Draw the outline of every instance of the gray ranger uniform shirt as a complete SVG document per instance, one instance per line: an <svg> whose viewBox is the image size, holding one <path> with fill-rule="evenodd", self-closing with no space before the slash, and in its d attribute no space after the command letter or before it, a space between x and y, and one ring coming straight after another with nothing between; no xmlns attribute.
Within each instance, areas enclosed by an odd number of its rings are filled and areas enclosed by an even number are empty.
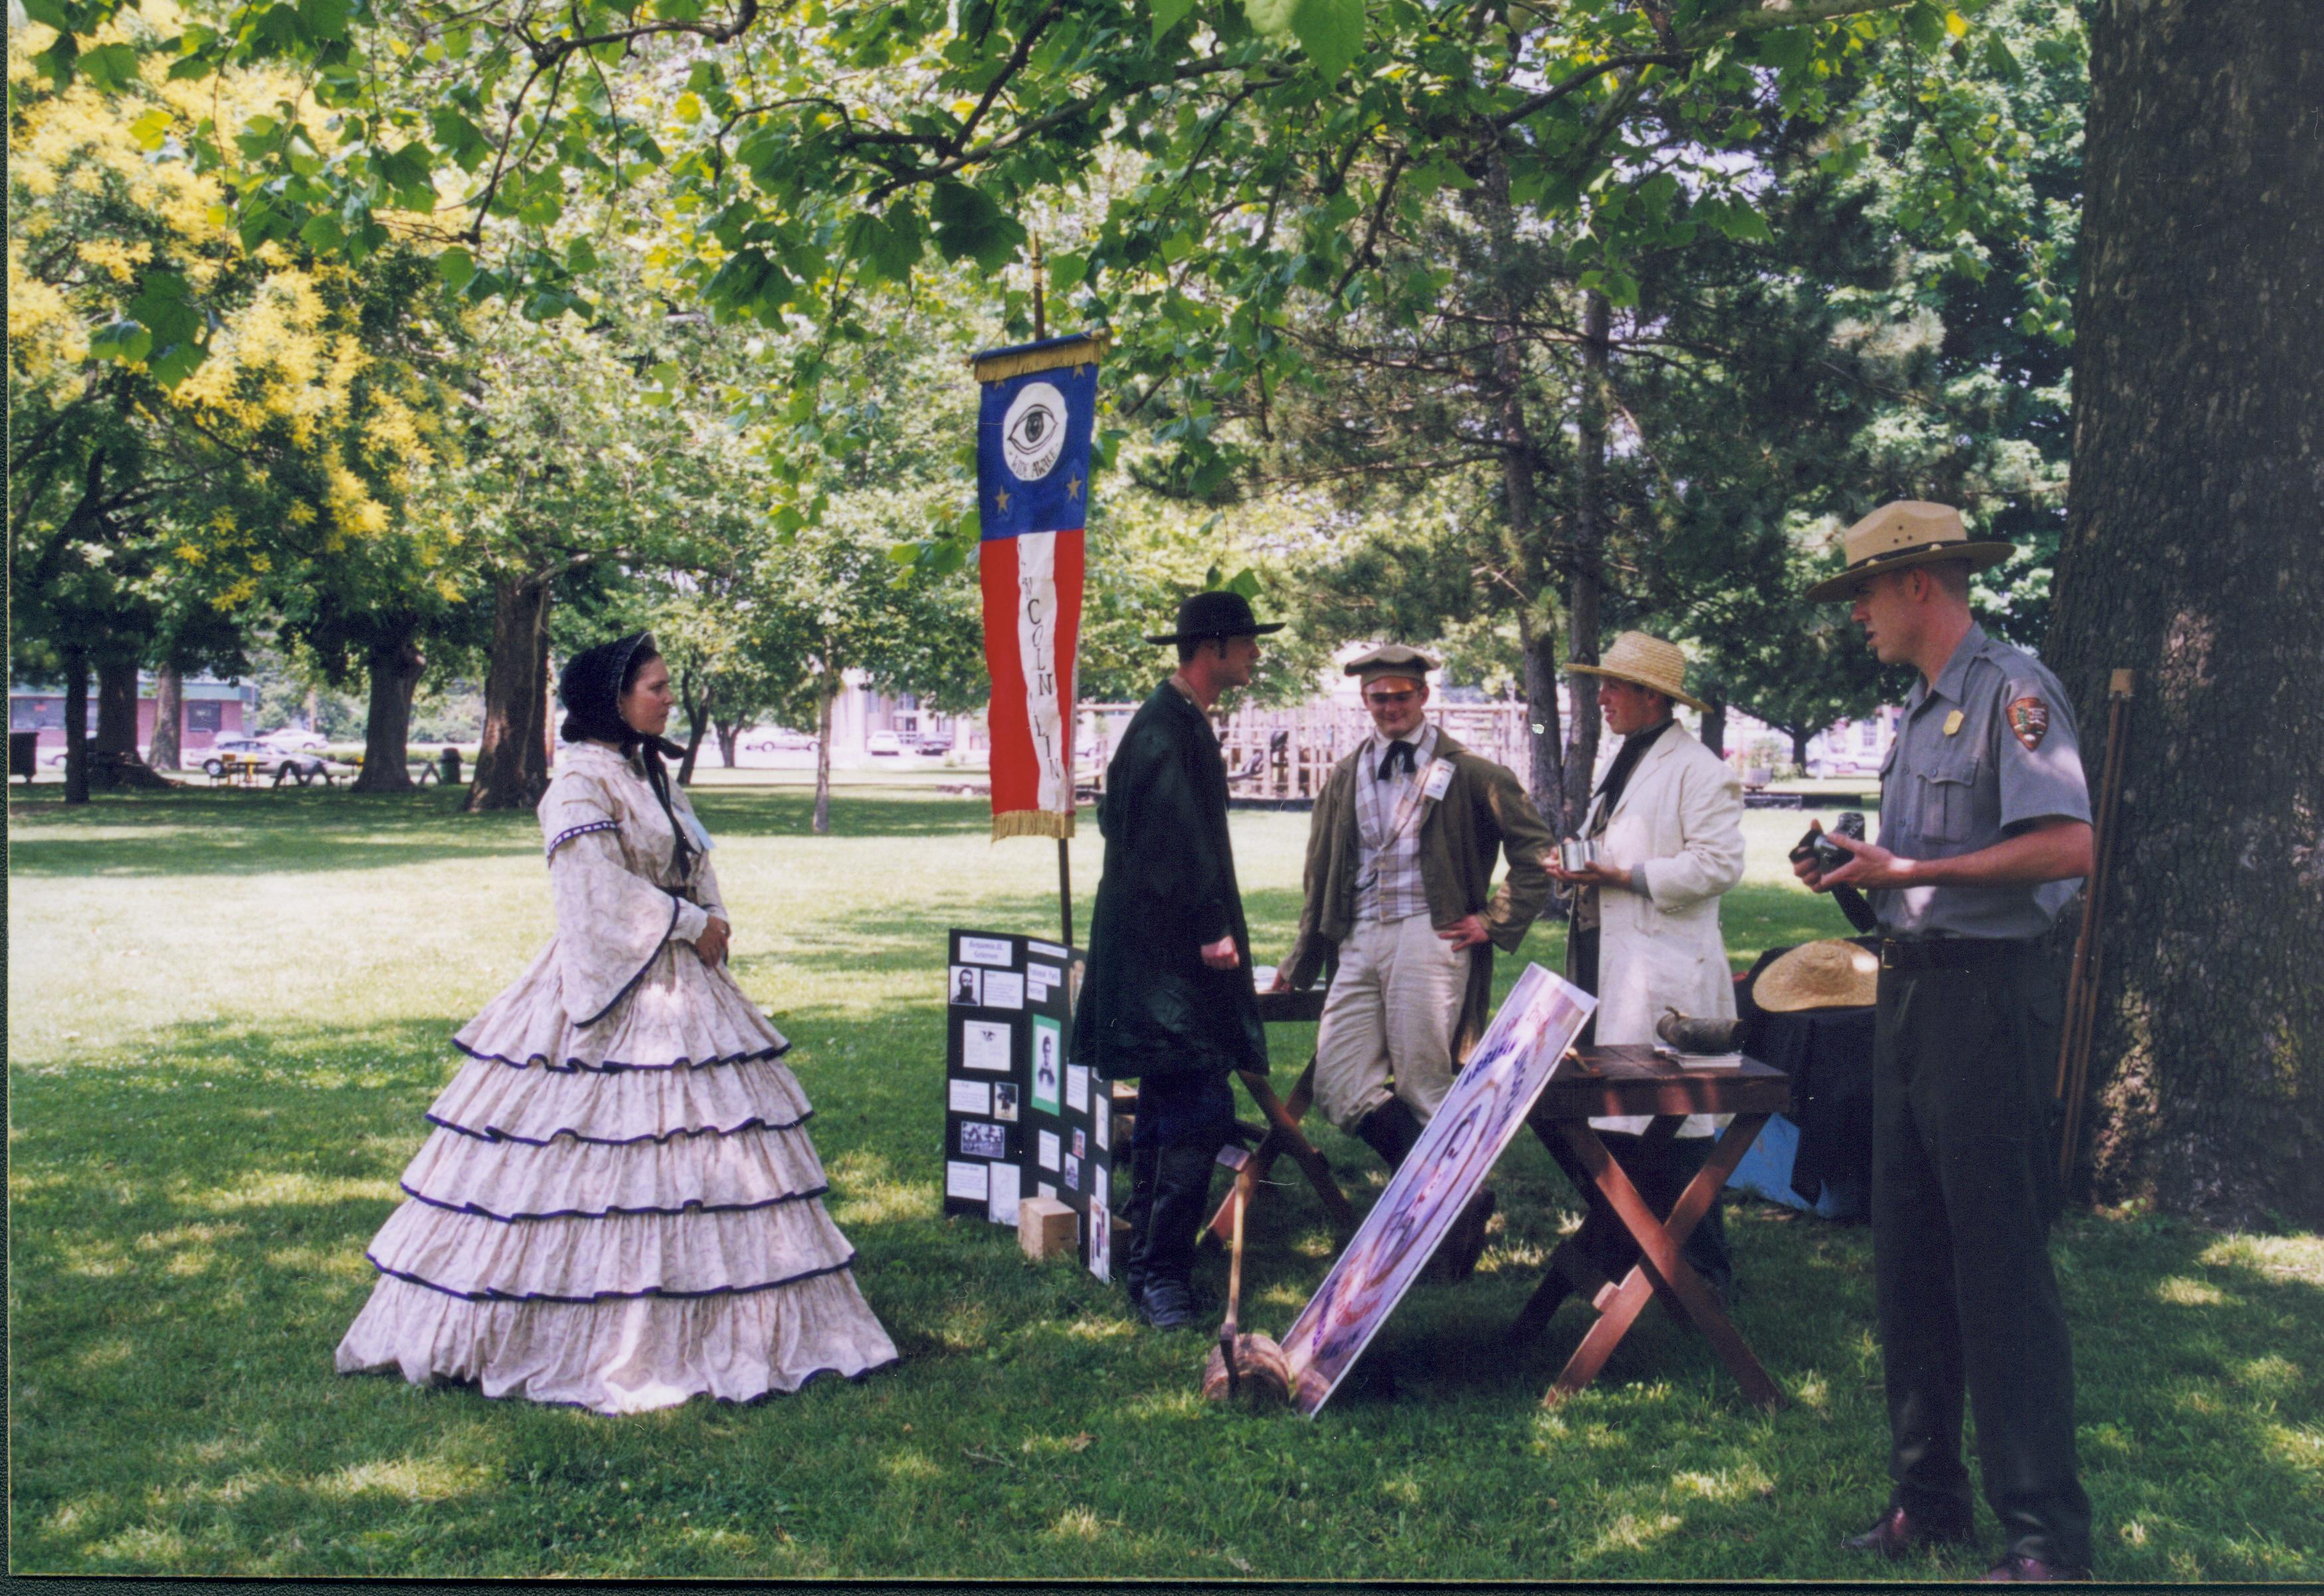
<svg viewBox="0 0 2324 1596"><path fill-rule="evenodd" d="M2089 821L2090 812L2073 712L2053 674L2022 650L1991 639L1974 623L1932 685L1916 684L1904 706L1903 724L1883 766L1879 845L1905 858L1941 859L1982 850L2042 818ZM2043 883L1986 887L1930 886L1871 890L1867 895L1886 936L1902 938L1945 936L2022 939L2044 935L2080 882L2076 879Z"/></svg>

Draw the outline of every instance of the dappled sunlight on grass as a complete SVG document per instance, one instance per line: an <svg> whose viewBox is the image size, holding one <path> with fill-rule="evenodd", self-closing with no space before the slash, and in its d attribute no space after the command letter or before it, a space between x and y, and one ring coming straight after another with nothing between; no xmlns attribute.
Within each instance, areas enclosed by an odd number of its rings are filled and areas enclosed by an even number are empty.
<svg viewBox="0 0 2324 1596"><path fill-rule="evenodd" d="M986 840L982 803L842 794L837 838L806 837L807 795L721 788L702 795L736 928L736 975L785 1031L863 1287L906 1355L898 1369L742 1407L707 1403L621 1420L331 1373L331 1351L373 1279L362 1253L427 1130L420 1114L460 1064L448 1035L533 957L549 933L547 884L530 816L457 819L442 807L311 793L306 801L11 806L19 866L10 896L13 1556L18 1570L188 1574L971 1578L1842 1578L1864 1573L1835 1546L1886 1492L1867 1235L1752 1203L1729 1209L1744 1333L1795 1405L1774 1416L1750 1410L1701 1339L1652 1308L1595 1387L1554 1409L1540 1400L1590 1317L1570 1303L1534 1343L1510 1348L1505 1334L1579 1205L1545 1153L1523 1138L1494 1173L1502 1208L1478 1277L1410 1296L1318 1421L1204 1404L1196 1391L1208 1333L1156 1334L1079 1265L1029 1262L1007 1228L940 1215L945 929L1050 929L1053 851ZM2070 1218L2059 1239L2082 1389L2083 1453L2111 1573L2131 1578L2324 1576L2323 1243L2099 1215ZM1285 1331L1339 1245L1305 1180L1286 1162L1251 1214L1243 1305L1253 1329ZM1259 958L1277 958L1293 931L1305 816L1237 813L1231 820ZM1779 859L1727 900L1729 953L1839 931L1835 911L1773 875ZM1370 1150L1311 1118L1308 1128L1360 1211L1385 1175ZM1545 926L1495 972L1504 992L1526 958L1559 965L1563 934ZM1280 1090L1313 1046L1305 1026L1269 1036ZM1084 924L1100 860L1093 831L1072 845ZM1226 1259L1206 1246L1196 1283L1217 1314ZM1797 821L1753 816L1753 848Z"/></svg>

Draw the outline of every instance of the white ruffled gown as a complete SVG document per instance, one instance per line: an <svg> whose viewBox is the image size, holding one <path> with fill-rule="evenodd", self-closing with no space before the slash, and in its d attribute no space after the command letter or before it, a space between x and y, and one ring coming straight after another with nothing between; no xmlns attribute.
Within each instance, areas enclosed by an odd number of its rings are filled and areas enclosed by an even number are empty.
<svg viewBox="0 0 2324 1596"><path fill-rule="evenodd" d="M726 918L709 864L698 851L685 880L673 872L674 833L641 772L609 745L572 744L540 807L559 932L531 966L454 1038L469 1060L426 1113L435 1129L401 1177L406 1195L367 1250L382 1278L336 1352L340 1372L400 1370L410 1381L474 1380L484 1393L622 1413L673 1406L702 1394L737 1402L795 1388L819 1373L857 1377L899 1355L853 1278L853 1248L824 1210L825 1176L805 1127L810 1106L780 1056L788 1045L723 967L706 964L690 945L713 913ZM682 790L673 803L692 822Z"/></svg>

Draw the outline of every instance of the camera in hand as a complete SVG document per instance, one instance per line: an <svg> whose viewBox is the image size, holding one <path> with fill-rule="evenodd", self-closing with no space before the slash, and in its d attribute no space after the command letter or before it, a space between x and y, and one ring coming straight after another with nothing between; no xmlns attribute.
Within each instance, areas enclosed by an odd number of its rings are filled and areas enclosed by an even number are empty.
<svg viewBox="0 0 2324 1596"><path fill-rule="evenodd" d="M1858 841L1865 840L1865 818L1859 811L1842 812L1827 835L1820 822L1812 822L1809 831L1787 856L1794 861L1812 859L1820 874L1829 874L1840 869L1853 856L1848 849L1831 840L1832 834ZM1877 928L1877 918L1859 890L1850 886L1840 884L1831 889L1833 899L1858 932L1868 933Z"/></svg>

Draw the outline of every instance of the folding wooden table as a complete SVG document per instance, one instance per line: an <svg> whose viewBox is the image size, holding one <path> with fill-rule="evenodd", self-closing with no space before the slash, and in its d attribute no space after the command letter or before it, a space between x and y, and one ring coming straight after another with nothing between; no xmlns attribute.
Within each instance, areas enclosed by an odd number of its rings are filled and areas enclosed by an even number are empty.
<svg viewBox="0 0 2324 1596"><path fill-rule="evenodd" d="M1640 1259L1619 1282L1607 1280L1568 1240L1553 1252L1546 1275L1512 1327L1513 1341L1538 1335L1568 1296L1580 1296L1600 1314L1544 1399L1552 1404L1588 1385L1634 1324L1647 1301L1658 1295L1674 1314L1701 1328L1752 1400L1772 1410L1785 1400L1749 1350L1711 1291L1680 1255L1679 1247L1703 1216L1769 1116L1790 1107L1790 1082L1784 1073L1748 1057L1738 1066L1688 1067L1642 1045L1584 1049L1565 1063L1544 1091L1528 1121L1545 1144L1570 1153L1640 1249ZM1666 1214L1655 1214L1588 1121L1591 1116L1653 1116L1645 1139L1666 1143L1693 1112L1736 1116Z"/></svg>
<svg viewBox="0 0 2324 1596"><path fill-rule="evenodd" d="M1237 1076L1265 1120L1265 1125L1247 1127L1260 1137L1248 1155L1231 1165L1255 1185L1264 1181L1276 1157L1288 1155L1299 1165L1337 1228L1352 1231L1357 1218L1320 1152L1306 1139L1299 1127L1312 1102L1315 1060L1312 1052L1287 1100L1277 1096L1267 1074L1256 1071L1236 1071ZM1260 992L1257 998L1261 1023L1314 1022L1320 1019L1325 996L1322 988L1305 992ZM1233 1187L1206 1226L1222 1245L1229 1241L1233 1224Z"/></svg>

